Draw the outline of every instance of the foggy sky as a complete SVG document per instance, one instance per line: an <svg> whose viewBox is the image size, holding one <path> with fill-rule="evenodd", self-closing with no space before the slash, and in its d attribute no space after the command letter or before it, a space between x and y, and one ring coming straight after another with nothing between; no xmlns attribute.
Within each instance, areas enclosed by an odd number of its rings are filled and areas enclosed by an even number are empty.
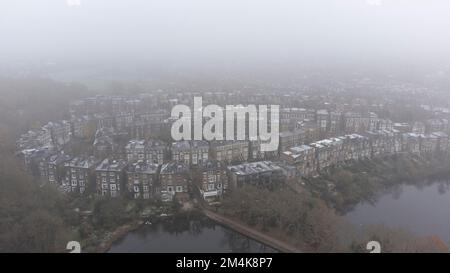
<svg viewBox="0 0 450 273"><path fill-rule="evenodd" d="M248 60L291 62L335 62L346 61L365 62L389 60L427 62L439 61L447 63L450 59L450 0L291 0L222 0L25 0L0 0L0 60L35 60L50 61L79 60L95 61L110 60L155 60L175 62L195 61L212 62Z"/></svg>

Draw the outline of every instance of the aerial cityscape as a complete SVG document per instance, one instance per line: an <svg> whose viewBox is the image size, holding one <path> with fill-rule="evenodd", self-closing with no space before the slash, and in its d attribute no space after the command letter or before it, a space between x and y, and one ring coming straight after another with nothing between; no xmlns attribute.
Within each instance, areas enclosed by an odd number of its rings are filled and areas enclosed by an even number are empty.
<svg viewBox="0 0 450 273"><path fill-rule="evenodd" d="M23 133L17 140L17 155L27 172L43 185L52 185L60 192L82 203L91 198L114 198L126 200L148 200L141 212L141 216L154 213L154 208L162 209L161 214L171 214L178 210L189 212L206 210L210 213L227 209L220 206L239 191L252 191L248 187L273 191L276 196L280 190L288 190L300 196L307 194L321 199L342 213L359 201L374 197L378 190L365 187L385 187L385 181L374 181L374 177L358 173L373 164L380 164L384 161L401 161L411 165L426 165L437 160L449 160L450 109L430 98L415 96L423 87L386 83L378 84L365 77L340 91L325 86L322 93L279 91L274 95L262 90L249 97L242 91L194 93L158 90L134 95L98 95L70 101L63 120L43 121L43 126ZM276 104L280 105L278 125L280 130L278 150L261 151L261 140L172 140L171 129L178 117L170 116L172 107L179 104L193 105L193 99L200 95L206 103L222 105ZM390 181L392 174L411 179L428 178L409 169L401 170L385 170L385 179ZM353 89L386 90L383 97L372 97L366 94L353 95L351 100L340 99ZM431 174L445 176L448 172L448 163L441 163ZM357 191L363 191L359 197L357 193L349 193L346 188L353 179ZM411 97L406 107L402 96ZM94 213L89 209L79 212L89 215ZM399 107L407 108L410 115L402 116L405 110ZM173 203L181 206L173 212ZM240 216L232 214L229 220ZM252 121L246 118L245 125Z"/></svg>
<svg viewBox="0 0 450 273"><path fill-rule="evenodd" d="M450 219L446 216L450 207L450 39L447 29L446 1L378 1L352 0L346 5L330 0L289 2L261 1L167 1L104 1L62 0L39 5L19 0L0 3L0 32L7 38L0 54L0 253L225 253L235 255L252 252L256 260L223 260L222 267L240 269L252 267L269 268L279 253L448 253L450 245ZM172 268L214 269L220 261L188 259L187 255L170 261Z"/></svg>

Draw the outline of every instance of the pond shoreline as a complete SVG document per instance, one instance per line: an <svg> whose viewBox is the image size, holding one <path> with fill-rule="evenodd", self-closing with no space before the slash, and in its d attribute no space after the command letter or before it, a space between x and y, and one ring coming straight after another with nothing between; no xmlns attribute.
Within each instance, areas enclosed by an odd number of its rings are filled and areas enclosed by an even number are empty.
<svg viewBox="0 0 450 273"><path fill-rule="evenodd" d="M111 248L113 244L126 236L131 232L136 230L142 226L144 225L145 221L141 220L126 224L116 228L115 230L111 232L111 234L109 238L103 240L101 244L97 247L95 252L100 253L107 253Z"/></svg>

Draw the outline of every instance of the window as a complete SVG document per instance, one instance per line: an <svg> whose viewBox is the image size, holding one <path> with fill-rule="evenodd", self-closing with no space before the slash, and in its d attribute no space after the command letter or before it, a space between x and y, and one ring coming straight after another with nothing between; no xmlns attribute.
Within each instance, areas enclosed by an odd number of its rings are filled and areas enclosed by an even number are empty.
<svg viewBox="0 0 450 273"><path fill-rule="evenodd" d="M71 182L72 186L77 186L77 180L72 180Z"/></svg>
<svg viewBox="0 0 450 273"><path fill-rule="evenodd" d="M183 187L181 186L176 186L176 192L183 192Z"/></svg>
<svg viewBox="0 0 450 273"><path fill-rule="evenodd" d="M172 186L168 186L167 189L168 192L173 192L174 191Z"/></svg>
<svg viewBox="0 0 450 273"><path fill-rule="evenodd" d="M208 185L208 190L211 191L215 189L215 187L213 183L209 184Z"/></svg>
<svg viewBox="0 0 450 273"><path fill-rule="evenodd" d="M117 190L116 189L116 184L111 184L110 186L110 190L113 191Z"/></svg>
<svg viewBox="0 0 450 273"><path fill-rule="evenodd" d="M106 183L102 183L102 189L104 190L108 189L108 185Z"/></svg>
<svg viewBox="0 0 450 273"><path fill-rule="evenodd" d="M117 192L115 191L111 191L111 197L117 197Z"/></svg>
<svg viewBox="0 0 450 273"><path fill-rule="evenodd" d="M134 192L137 193L139 192L139 187L138 186L134 186Z"/></svg>
<svg viewBox="0 0 450 273"><path fill-rule="evenodd" d="M149 187L147 186L143 186L143 190L144 192L148 192L149 191Z"/></svg>

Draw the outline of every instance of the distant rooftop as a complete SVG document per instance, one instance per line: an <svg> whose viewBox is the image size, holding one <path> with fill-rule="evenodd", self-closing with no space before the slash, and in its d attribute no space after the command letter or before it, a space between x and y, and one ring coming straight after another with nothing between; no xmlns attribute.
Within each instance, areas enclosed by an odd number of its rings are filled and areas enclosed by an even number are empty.
<svg viewBox="0 0 450 273"><path fill-rule="evenodd" d="M302 145L300 146L296 146L289 149L290 152L295 153L301 153L301 152L313 149L311 146L306 145Z"/></svg>
<svg viewBox="0 0 450 273"><path fill-rule="evenodd" d="M75 157L65 163L64 166L69 167L86 168L91 168L95 166L98 162L98 161L96 158L92 157Z"/></svg>
<svg viewBox="0 0 450 273"><path fill-rule="evenodd" d="M122 171L125 167L127 165L125 160L116 160L108 159L109 158L105 159L97 166L96 170L99 171Z"/></svg>
<svg viewBox="0 0 450 273"><path fill-rule="evenodd" d="M237 175L246 175L253 174L262 173L281 170L281 168L277 165L270 161L259 161L261 162L256 162L246 163L238 165L228 167L228 170L236 174Z"/></svg>
<svg viewBox="0 0 450 273"><path fill-rule="evenodd" d="M157 164L148 163L141 161L137 162L136 162L129 165L127 169L128 172L133 172L149 174L154 174L157 172L159 165Z"/></svg>
<svg viewBox="0 0 450 273"><path fill-rule="evenodd" d="M170 174L183 173L187 173L189 170L188 166L183 163L179 162L170 162L162 165L160 173L163 174Z"/></svg>

